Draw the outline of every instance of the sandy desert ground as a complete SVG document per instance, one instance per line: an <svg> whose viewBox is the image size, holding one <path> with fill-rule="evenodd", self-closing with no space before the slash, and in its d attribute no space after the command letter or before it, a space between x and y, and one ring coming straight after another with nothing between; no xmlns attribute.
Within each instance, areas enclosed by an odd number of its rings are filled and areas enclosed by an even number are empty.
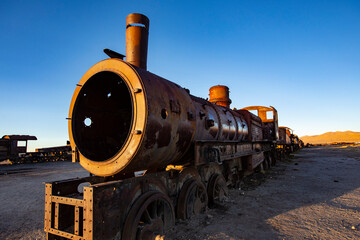
<svg viewBox="0 0 360 240"><path fill-rule="evenodd" d="M182 240L189 239L313 239L360 239L360 147L346 146L328 146L303 149L287 162L281 162L264 174L259 173L250 178L245 179L244 183L240 189L232 189L223 207L218 209L211 209L204 214L187 221L179 221L166 235L166 239ZM13 166L0 166L0 239L46 239L43 230L44 182L88 175L79 165L67 162L31 164Z"/></svg>

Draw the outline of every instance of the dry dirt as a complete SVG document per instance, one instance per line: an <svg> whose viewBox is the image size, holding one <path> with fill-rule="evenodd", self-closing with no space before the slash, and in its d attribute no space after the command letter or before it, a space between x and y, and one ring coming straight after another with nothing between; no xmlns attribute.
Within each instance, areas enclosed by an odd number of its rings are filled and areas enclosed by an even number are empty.
<svg viewBox="0 0 360 240"><path fill-rule="evenodd" d="M0 239L27 239L32 240L39 239L46 239L43 229L44 207L45 185L42 183L47 182L78 177L84 177L90 175L80 165L69 162L49 162L45 163L0 166Z"/></svg>
<svg viewBox="0 0 360 240"><path fill-rule="evenodd" d="M193 219L186 221L179 221L166 235L166 239L182 240L189 239L313 239L360 239L360 147L346 146L329 146L303 149L287 162L280 162L264 175L260 173L251 178L246 179L246 184L240 189L231 189L229 197L221 209L212 209ZM44 188L43 182L88 175L79 165L66 162L31 164L15 166L0 166L0 239L44 239L43 226Z"/></svg>

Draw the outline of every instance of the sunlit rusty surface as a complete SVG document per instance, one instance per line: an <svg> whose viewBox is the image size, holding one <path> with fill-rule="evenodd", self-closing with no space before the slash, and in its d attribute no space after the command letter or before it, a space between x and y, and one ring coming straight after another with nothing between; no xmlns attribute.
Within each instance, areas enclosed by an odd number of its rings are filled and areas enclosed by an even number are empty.
<svg viewBox="0 0 360 240"><path fill-rule="evenodd" d="M217 105L219 105L225 107L230 108L231 101L229 97L229 88L226 86L220 85L216 85L218 86L214 86L209 89L209 97L210 97L209 101Z"/></svg>
<svg viewBox="0 0 360 240"><path fill-rule="evenodd" d="M0 140L0 160L2 160L10 158L14 158L18 157L19 154L26 153L27 151L27 146L28 140L37 140L36 136L24 135L4 135ZM21 142L25 144L21 145L18 143Z"/></svg>
<svg viewBox="0 0 360 240"><path fill-rule="evenodd" d="M271 107L259 106L249 106L241 109L250 111L254 110L257 111L257 115L261 118L263 125L263 135L264 139L270 140L272 141L276 141L279 139L278 120L278 115L277 111L274 107L270 106ZM268 117L267 113L271 113L271 118L268 118Z"/></svg>
<svg viewBox="0 0 360 240"><path fill-rule="evenodd" d="M279 144L291 144L291 135L292 130L290 128L281 126L280 128L279 126Z"/></svg>
<svg viewBox="0 0 360 240"><path fill-rule="evenodd" d="M219 85L210 88L210 101L190 95L190 91L150 72L146 68L149 21L146 16L139 14L130 14L126 21L126 62L122 55L106 48L105 52L110 58L96 64L87 71L77 85L71 102L68 119L68 128L73 161L77 161L94 176L86 178L65 180L46 184L45 228L50 240L59 236L75 239L153 239L161 236L168 226L174 223L175 217L184 219L206 211L210 199L210 207L226 196L228 187L238 187L242 177L254 171L266 169L275 163L278 128L277 110L272 107L254 106L238 110L230 108L229 87ZM272 119L267 117L268 111L272 111ZM258 116L248 111L257 110ZM84 191L77 190L82 186Z"/></svg>
<svg viewBox="0 0 360 240"><path fill-rule="evenodd" d="M149 24L149 20L146 16L137 13L133 13L128 15L126 19L126 61L135 66L142 68L146 70L147 68L147 56L148 44Z"/></svg>

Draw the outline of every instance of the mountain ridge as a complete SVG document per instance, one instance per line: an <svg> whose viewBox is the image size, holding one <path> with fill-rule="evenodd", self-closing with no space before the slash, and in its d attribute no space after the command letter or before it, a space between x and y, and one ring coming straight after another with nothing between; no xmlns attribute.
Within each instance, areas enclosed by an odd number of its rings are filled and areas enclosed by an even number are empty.
<svg viewBox="0 0 360 240"><path fill-rule="evenodd" d="M310 135L312 136L306 135L299 138L302 140L306 145L306 143L317 144L327 144L335 142L360 142L360 132L348 131L337 131L333 132L328 132L318 135Z"/></svg>

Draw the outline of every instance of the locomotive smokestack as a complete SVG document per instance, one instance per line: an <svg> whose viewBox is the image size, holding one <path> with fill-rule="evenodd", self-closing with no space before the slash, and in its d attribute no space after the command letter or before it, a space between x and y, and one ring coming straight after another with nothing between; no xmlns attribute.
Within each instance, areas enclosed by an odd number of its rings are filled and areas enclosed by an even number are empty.
<svg viewBox="0 0 360 240"><path fill-rule="evenodd" d="M209 89L209 94L210 98L209 101L217 105L223 106L229 108L232 101L230 100L229 95L229 88L226 86L220 85L216 85L218 86L214 86Z"/></svg>
<svg viewBox="0 0 360 240"><path fill-rule="evenodd" d="M148 45L149 23L149 19L144 15L137 13L132 13L127 16L126 21L126 61L130 63L135 66L142 68L146 70L147 68L147 55Z"/></svg>

